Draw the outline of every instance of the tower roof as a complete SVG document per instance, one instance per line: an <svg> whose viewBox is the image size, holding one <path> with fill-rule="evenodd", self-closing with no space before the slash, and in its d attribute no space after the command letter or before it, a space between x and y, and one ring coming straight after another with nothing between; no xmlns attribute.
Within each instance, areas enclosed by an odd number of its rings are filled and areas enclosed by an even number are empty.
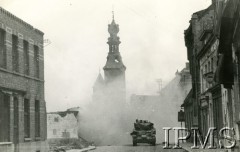
<svg viewBox="0 0 240 152"><path fill-rule="evenodd" d="M95 82L93 87L98 87L103 85L104 84L104 80L100 72L99 72L98 76Z"/></svg>
<svg viewBox="0 0 240 152"><path fill-rule="evenodd" d="M116 38L119 31L119 26L120 25L116 24L114 17L114 14L112 20L111 24L108 25L108 31L111 37L112 37L116 36Z"/></svg>
<svg viewBox="0 0 240 152"><path fill-rule="evenodd" d="M126 69L125 65L123 64L121 56L119 50L119 44L121 43L119 39L120 39L117 34L118 34L119 30L119 26L120 25L116 24L114 17L114 11L113 13L112 20L111 24L108 25L108 31L110 35L110 37L108 39L109 51L106 63L103 69L105 70L114 69L119 69L125 71Z"/></svg>
<svg viewBox="0 0 240 152"><path fill-rule="evenodd" d="M103 69L105 70L110 69L121 69L126 70L126 69L125 65L121 62L119 64L119 61L113 60L108 60L106 63L106 64Z"/></svg>

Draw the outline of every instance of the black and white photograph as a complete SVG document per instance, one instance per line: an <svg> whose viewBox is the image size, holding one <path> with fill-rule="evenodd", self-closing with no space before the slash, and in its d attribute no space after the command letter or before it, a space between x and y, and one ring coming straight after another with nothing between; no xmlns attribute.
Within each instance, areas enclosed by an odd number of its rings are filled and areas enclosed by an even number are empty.
<svg viewBox="0 0 240 152"><path fill-rule="evenodd" d="M0 0L0 152L240 152L240 25L240 0Z"/></svg>

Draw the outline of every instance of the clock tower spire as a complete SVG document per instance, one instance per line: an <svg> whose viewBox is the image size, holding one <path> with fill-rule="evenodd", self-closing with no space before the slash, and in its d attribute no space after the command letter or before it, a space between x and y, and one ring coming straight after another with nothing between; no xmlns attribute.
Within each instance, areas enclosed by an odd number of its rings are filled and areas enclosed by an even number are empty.
<svg viewBox="0 0 240 152"><path fill-rule="evenodd" d="M126 68L124 64L123 63L122 58L119 51L119 44L121 43L120 40L119 36L117 35L119 31L119 25L115 23L114 14L113 12L112 20L111 24L108 25L108 31L110 35L110 37L108 39L107 43L109 46L109 51L107 56L107 60L105 66L103 67L104 73L104 77L105 83L108 89L107 93L108 92L111 92L111 100L115 100L117 102L124 103L126 99L126 95L125 78L125 72Z"/></svg>
<svg viewBox="0 0 240 152"><path fill-rule="evenodd" d="M125 72L126 68L124 64L123 63L122 58L119 51L119 44L121 43L120 40L119 36L117 35L119 31L119 25L115 23L114 14L113 12L113 16L111 24L108 25L108 31L110 35L110 36L107 43L109 46L109 50L106 63L103 69L104 69L104 72L106 83L109 83L118 79L119 82L119 79L123 81L122 83L124 83L124 88L125 86Z"/></svg>

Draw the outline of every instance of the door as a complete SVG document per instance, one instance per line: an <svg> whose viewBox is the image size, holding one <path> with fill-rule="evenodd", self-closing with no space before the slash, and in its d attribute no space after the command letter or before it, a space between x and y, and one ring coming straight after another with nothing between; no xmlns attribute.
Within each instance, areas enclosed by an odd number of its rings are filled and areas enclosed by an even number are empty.
<svg viewBox="0 0 240 152"><path fill-rule="evenodd" d="M9 142L10 140L10 132L8 131L10 131L9 127L10 129L10 99L9 95L5 94L1 92L0 93L0 125L1 123L0 128L0 142Z"/></svg>

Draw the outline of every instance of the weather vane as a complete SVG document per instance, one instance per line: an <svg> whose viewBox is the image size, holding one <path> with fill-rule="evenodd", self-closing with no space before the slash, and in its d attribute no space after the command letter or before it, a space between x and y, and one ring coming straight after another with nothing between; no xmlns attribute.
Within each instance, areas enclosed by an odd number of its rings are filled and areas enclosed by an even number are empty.
<svg viewBox="0 0 240 152"><path fill-rule="evenodd" d="M114 5L112 5L112 18L114 21Z"/></svg>

